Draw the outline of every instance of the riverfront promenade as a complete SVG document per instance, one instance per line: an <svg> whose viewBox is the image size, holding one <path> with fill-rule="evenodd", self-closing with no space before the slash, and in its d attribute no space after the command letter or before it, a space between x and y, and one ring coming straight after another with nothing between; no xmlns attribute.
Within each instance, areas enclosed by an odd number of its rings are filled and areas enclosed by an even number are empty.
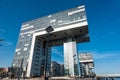
<svg viewBox="0 0 120 80"><path fill-rule="evenodd" d="M78 79L65 77L53 77L48 79L49 80L93 80L89 78L83 79ZM22 80L44 80L44 78L31 78L29 79L19 79ZM5 78L7 79L3 78L5 79L0 79L1 80L19 80L17 79L9 79Z"/></svg>

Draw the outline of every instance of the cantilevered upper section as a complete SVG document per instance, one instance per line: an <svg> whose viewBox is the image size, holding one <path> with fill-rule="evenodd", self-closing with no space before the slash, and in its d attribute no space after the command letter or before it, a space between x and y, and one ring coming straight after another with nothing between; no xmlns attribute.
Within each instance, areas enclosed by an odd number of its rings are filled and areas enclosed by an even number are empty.
<svg viewBox="0 0 120 80"><path fill-rule="evenodd" d="M50 40L59 40L60 38L60 42L56 42L52 43L51 41L51 45L56 45L54 44L58 45L64 43L62 42L67 40L63 40L70 37L71 37L78 42L84 42L89 41L89 38L87 34L88 34L88 27L86 15L85 10L84 4L83 6L81 6L64 11L60 12L59 12L55 14L53 14L40 18L30 21L23 23L21 30L20 36L23 37L25 36L23 35L32 35L34 32L36 37L37 36L39 35L41 39L46 40L45 35L46 35L45 28L49 26L50 24L54 29L53 33L52 31L52 37L51 35ZM85 39L82 39L83 38Z"/></svg>
<svg viewBox="0 0 120 80"><path fill-rule="evenodd" d="M65 26L70 25L72 24L86 22L86 21L85 7L84 6L80 6L80 7L73 8L65 11L59 12L55 14L49 15L41 18L35 19L34 20L23 23L21 30L21 35L27 34L29 33L33 33L44 30L46 27L50 25L54 28L59 28L64 26L67 27ZM84 25L88 25L86 24L88 23L84 24Z"/></svg>

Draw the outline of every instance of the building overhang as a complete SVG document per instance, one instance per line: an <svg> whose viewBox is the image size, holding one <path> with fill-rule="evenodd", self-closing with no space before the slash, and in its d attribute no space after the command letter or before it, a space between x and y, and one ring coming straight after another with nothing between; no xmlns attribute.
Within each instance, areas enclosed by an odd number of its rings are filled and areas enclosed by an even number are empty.
<svg viewBox="0 0 120 80"><path fill-rule="evenodd" d="M43 41L47 41L47 38L49 38L49 46L54 46L61 45L66 42L68 42L66 41L70 38L72 38L72 40L77 42L78 43L85 42L89 42L88 27L87 21L83 21L85 22L75 23L70 25L62 26L58 28L54 28L54 31L50 33L48 34L50 35L47 34L45 30L40 32L34 33L35 38L36 37L40 37L38 38L41 39Z"/></svg>

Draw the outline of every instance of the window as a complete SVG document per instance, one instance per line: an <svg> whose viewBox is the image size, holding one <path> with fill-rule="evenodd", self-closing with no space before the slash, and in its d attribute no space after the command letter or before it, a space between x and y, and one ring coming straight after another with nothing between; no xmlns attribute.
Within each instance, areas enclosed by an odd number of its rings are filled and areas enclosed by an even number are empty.
<svg viewBox="0 0 120 80"><path fill-rule="evenodd" d="M24 48L23 51L27 51L27 48Z"/></svg>
<svg viewBox="0 0 120 80"><path fill-rule="evenodd" d="M40 55L39 51L38 53L37 51L36 54Z"/></svg>

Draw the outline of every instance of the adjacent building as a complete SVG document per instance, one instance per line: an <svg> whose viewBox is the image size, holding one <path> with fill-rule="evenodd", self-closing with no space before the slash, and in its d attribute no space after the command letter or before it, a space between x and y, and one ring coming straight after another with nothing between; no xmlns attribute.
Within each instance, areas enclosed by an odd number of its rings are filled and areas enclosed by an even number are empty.
<svg viewBox="0 0 120 80"><path fill-rule="evenodd" d="M0 78L8 77L9 75L10 68L8 67L2 67L4 68L0 68Z"/></svg>
<svg viewBox="0 0 120 80"><path fill-rule="evenodd" d="M7 73L9 69L10 68L0 68L0 73Z"/></svg>
<svg viewBox="0 0 120 80"><path fill-rule="evenodd" d="M79 56L79 60L80 66L81 76L83 77L87 77L94 76L94 71L93 73L94 66L94 62L93 57L91 53L83 52L85 53L80 53Z"/></svg>
<svg viewBox="0 0 120 80"><path fill-rule="evenodd" d="M64 64L60 64L60 76L64 76Z"/></svg>
<svg viewBox="0 0 120 80"><path fill-rule="evenodd" d="M51 63L51 74L52 78L54 76L64 76L64 65L62 64L57 63L59 62L53 61Z"/></svg>

